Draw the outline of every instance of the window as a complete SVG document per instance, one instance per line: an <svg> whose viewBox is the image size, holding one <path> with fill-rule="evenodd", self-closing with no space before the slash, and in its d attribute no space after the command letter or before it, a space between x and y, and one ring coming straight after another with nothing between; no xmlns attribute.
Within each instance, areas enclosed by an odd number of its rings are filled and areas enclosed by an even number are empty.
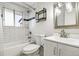
<svg viewBox="0 0 79 59"><path fill-rule="evenodd" d="M5 8L4 13L5 11L4 18L5 18L4 22L4 26L13 26L20 27L21 26L21 22L18 21L21 19L22 19L22 12L16 11L14 11L10 9Z"/></svg>
<svg viewBox="0 0 79 59"><path fill-rule="evenodd" d="M15 25L16 27L20 27L21 26L21 22L18 21L21 19L22 19L22 13L20 12L15 11Z"/></svg>
<svg viewBox="0 0 79 59"><path fill-rule="evenodd" d="M7 26L14 26L14 17L13 10L7 9L5 9L5 18L4 25Z"/></svg>

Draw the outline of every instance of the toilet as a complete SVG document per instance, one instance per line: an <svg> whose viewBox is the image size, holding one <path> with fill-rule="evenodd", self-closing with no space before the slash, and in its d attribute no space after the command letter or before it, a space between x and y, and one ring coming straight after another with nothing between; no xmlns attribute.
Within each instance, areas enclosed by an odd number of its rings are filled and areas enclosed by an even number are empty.
<svg viewBox="0 0 79 59"><path fill-rule="evenodd" d="M43 35L34 35L32 39L34 40L36 44L31 43L33 44L29 44L23 48L23 54L29 56L39 56L39 49L42 45L43 47L43 40L45 36Z"/></svg>

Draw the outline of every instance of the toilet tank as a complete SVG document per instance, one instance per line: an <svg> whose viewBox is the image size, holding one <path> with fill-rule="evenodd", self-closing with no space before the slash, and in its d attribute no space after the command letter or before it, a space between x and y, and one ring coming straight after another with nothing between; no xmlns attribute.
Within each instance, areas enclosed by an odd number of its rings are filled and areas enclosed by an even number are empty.
<svg viewBox="0 0 79 59"><path fill-rule="evenodd" d="M41 45L43 45L43 40L45 37L45 35L36 34L32 37L35 37L33 38L36 43L36 44Z"/></svg>

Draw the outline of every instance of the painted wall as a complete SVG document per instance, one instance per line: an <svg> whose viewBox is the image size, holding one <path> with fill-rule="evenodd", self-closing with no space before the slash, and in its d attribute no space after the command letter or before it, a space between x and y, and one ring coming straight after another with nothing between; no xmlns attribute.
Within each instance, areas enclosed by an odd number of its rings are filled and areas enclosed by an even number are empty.
<svg viewBox="0 0 79 59"><path fill-rule="evenodd" d="M41 10L42 8L46 8L47 10L47 17L46 21L41 22L37 23L36 23L35 19L29 22L30 26L29 24L30 30L31 30L33 34L42 34L51 35L55 33L60 33L62 29L55 29L54 26L53 11L53 4L55 3L50 2L52 3L48 2L49 3L44 2L46 3L37 3L37 7L35 11L32 11L29 15L29 17L31 17L35 16L35 12ZM65 29L65 32L68 33L68 37L75 38L75 39L79 39L79 29L74 28L72 29Z"/></svg>
<svg viewBox="0 0 79 59"><path fill-rule="evenodd" d="M53 17L53 3L45 3L47 2L43 3L44 2L40 3L37 3L37 7L35 11L31 11L29 15L29 17L31 17L35 16L35 12L38 11L42 10L44 8L48 9L47 10L47 17L46 21L42 21L38 23L37 24L35 19L29 22L29 26L31 31L32 31L33 34L44 34L48 36L48 35L52 35L53 33L54 28Z"/></svg>

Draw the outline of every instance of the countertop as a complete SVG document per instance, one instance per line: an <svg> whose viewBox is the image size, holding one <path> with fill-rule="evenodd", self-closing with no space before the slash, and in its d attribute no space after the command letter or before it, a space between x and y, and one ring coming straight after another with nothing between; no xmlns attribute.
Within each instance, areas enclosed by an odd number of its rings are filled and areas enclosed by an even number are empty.
<svg viewBox="0 0 79 59"><path fill-rule="evenodd" d="M49 36L51 37L47 37L43 40L47 40L60 43L72 46L77 47L79 48L79 39L68 38L64 38L55 36Z"/></svg>

